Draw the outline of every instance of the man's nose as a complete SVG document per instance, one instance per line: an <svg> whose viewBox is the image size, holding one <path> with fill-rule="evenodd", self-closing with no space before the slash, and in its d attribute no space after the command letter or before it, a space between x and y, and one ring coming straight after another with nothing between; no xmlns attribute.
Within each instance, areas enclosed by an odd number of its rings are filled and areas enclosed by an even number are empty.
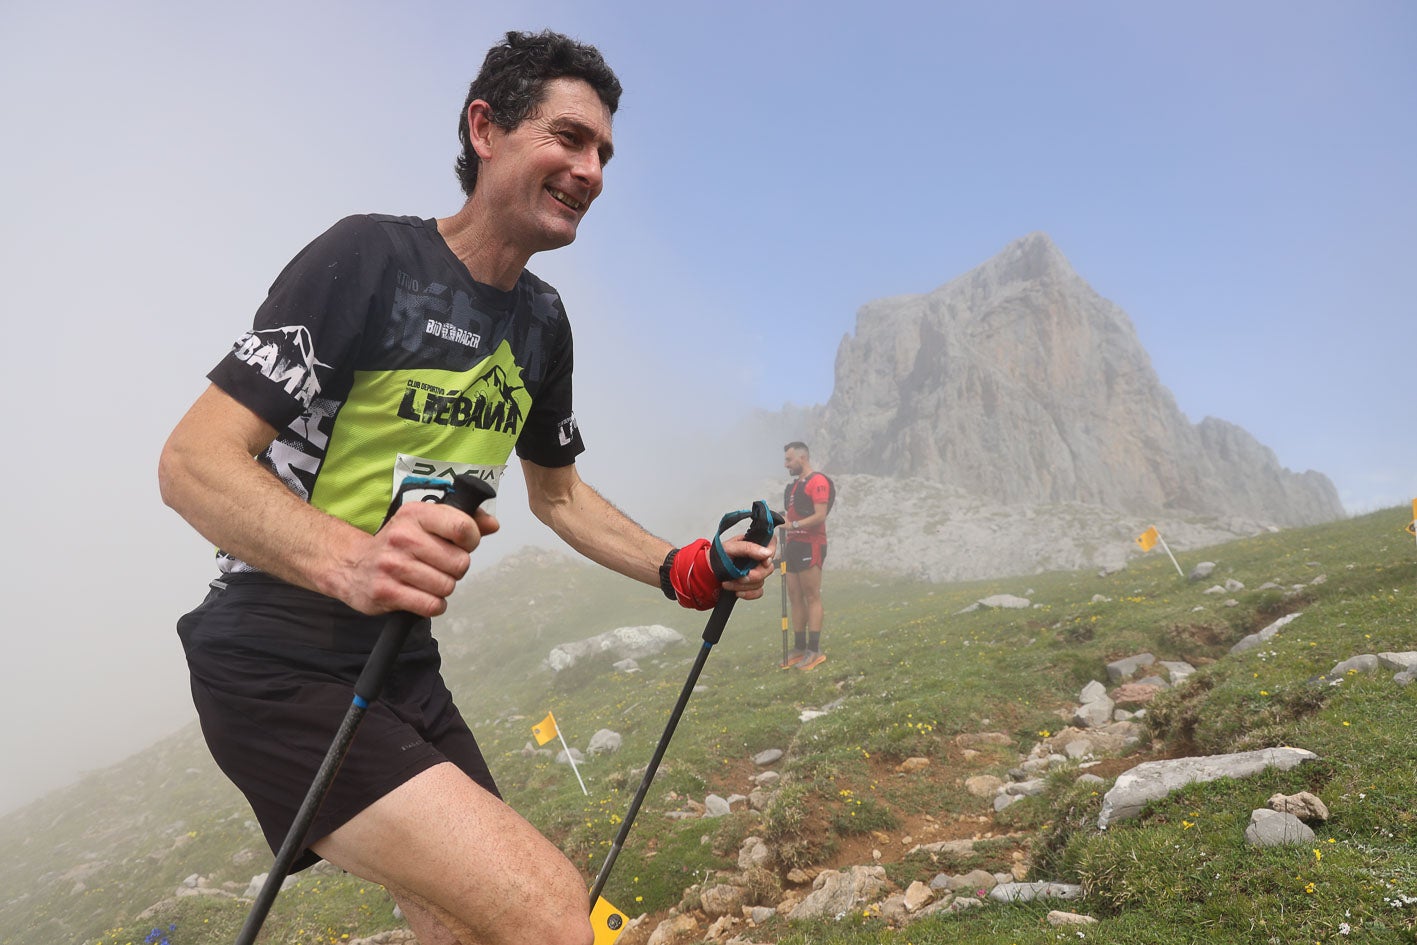
<svg viewBox="0 0 1417 945"><path fill-rule="evenodd" d="M592 200L597 196L603 187L603 164L597 150L593 148L588 148L581 151L572 169L573 175L591 191L590 196Z"/></svg>

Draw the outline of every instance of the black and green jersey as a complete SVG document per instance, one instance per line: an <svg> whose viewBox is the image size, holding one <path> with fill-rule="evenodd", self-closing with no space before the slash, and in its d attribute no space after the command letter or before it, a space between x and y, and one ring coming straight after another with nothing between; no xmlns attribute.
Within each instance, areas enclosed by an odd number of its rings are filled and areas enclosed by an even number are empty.
<svg viewBox="0 0 1417 945"><path fill-rule="evenodd" d="M365 214L344 219L305 248L278 277L248 330L208 375L212 382L280 431L258 460L310 504L372 533L378 529L398 484L408 475L447 476L469 470L496 484L514 446L519 457L550 468L569 465L584 448L572 412L573 337L557 291L525 270L509 292L476 282L440 236L434 220ZM221 555L223 571L254 570L241 560Z"/></svg>

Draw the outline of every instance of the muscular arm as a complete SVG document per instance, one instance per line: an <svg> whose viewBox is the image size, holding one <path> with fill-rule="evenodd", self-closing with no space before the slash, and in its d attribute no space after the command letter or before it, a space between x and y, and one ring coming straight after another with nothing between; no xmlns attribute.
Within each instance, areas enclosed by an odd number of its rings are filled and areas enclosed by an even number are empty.
<svg viewBox="0 0 1417 945"><path fill-rule="evenodd" d="M527 485L529 506L538 519L550 527L574 549L599 564L624 575L655 587L659 586L658 569L672 545L650 534L603 497L580 478L574 464L563 467L544 467L523 459L522 464ZM773 572L772 560L776 542L764 547L739 539L727 539L722 543L729 556L753 558L757 561L747 577L722 585L746 600L761 597L763 580Z"/></svg>
<svg viewBox="0 0 1417 945"><path fill-rule="evenodd" d="M599 564L633 579L659 587L658 569L672 545L648 533L581 479L574 464L562 467L546 467L522 459L530 508L537 518L553 530L576 551Z"/></svg>
<svg viewBox="0 0 1417 945"><path fill-rule="evenodd" d="M496 530L496 520L481 512L476 522L449 508L423 503L410 503L375 537L304 502L253 458L274 440L277 430L217 387L210 385L179 422L164 447L159 464L159 485L164 502L184 517L200 534L227 552L291 583L340 599L361 612L373 614L405 609L429 617L443 612L446 598L468 566L467 553L475 548L482 534Z"/></svg>

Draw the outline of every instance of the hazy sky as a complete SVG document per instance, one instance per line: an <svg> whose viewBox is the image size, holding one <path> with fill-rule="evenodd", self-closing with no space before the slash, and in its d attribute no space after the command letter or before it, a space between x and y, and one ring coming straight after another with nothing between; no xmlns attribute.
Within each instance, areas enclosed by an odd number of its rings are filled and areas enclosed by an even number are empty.
<svg viewBox="0 0 1417 945"><path fill-rule="evenodd" d="M589 446L582 473L632 512L646 490L672 490L684 462L713 463L688 437L725 430L740 409L827 400L836 348L867 300L932 290L1033 230L1046 231L1094 289L1129 312L1162 380L1194 421L1213 414L1244 426L1291 468L1328 473L1351 512L1417 497L1413 274L1417 271L1417 6L1407 2L1125 3L620 3L250 2L233 4L8 0L0 6L0 123L5 139L0 243L7 335L32 341L0 379L11 407L5 480L7 656L0 664L0 811L131 752L193 717L174 619L199 600L213 569L209 547L159 502L154 473L160 445L290 255L342 215L370 211L446 216L462 202L452 172L459 107L483 54L504 30L553 27L599 45L626 86L606 188L574 246L531 264L562 291L577 330L577 412ZM504 490L502 551L542 538L514 482ZM777 474L781 455L762 456L763 475Z"/></svg>

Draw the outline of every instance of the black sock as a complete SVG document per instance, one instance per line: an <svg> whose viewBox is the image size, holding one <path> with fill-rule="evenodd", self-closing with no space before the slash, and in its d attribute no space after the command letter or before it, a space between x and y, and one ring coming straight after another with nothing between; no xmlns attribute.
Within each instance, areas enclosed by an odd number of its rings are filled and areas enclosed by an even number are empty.
<svg viewBox="0 0 1417 945"><path fill-rule="evenodd" d="M814 652L820 653L820 632L815 633L810 633L809 638L808 649Z"/></svg>
<svg viewBox="0 0 1417 945"><path fill-rule="evenodd" d="M807 635L805 631L794 631L794 648L799 651L804 651L807 647Z"/></svg>

